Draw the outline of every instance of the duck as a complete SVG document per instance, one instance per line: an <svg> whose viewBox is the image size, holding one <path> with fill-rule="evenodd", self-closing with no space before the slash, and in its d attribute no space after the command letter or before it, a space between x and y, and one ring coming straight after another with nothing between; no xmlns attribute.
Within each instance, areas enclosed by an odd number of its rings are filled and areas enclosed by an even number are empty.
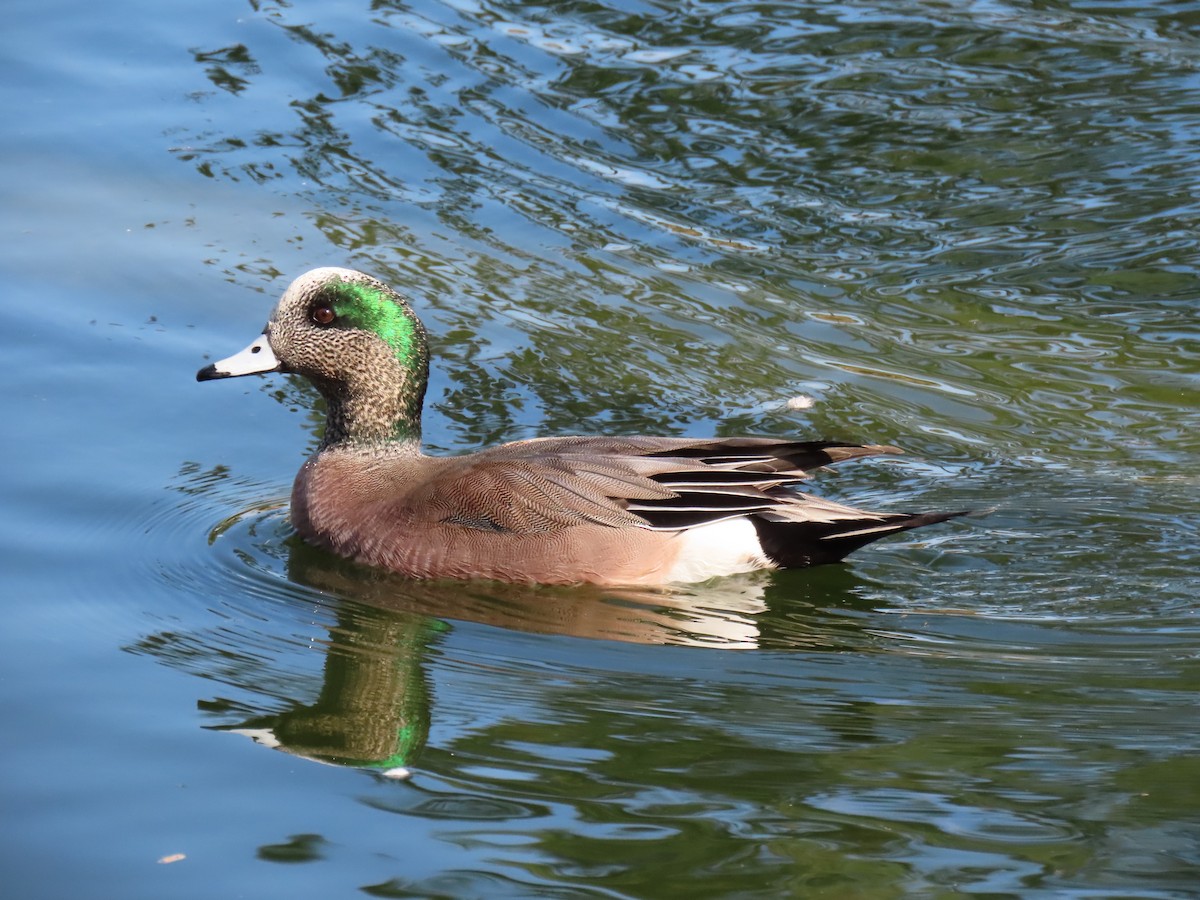
<svg viewBox="0 0 1200 900"><path fill-rule="evenodd" d="M241 351L198 370L198 382L275 372L307 377L326 401L327 418L320 444L298 471L291 494L290 523L305 541L338 555L415 579L484 579L515 583L668 586L768 569L788 569L831 563L880 538L951 519L968 511L912 513L867 511L802 491L812 470L856 459L901 453L896 446L764 437L556 436L517 440L456 457L427 455L421 448L421 421L430 363L427 332L408 298L379 279L349 268L321 267L298 276L283 293L260 336Z"/></svg>

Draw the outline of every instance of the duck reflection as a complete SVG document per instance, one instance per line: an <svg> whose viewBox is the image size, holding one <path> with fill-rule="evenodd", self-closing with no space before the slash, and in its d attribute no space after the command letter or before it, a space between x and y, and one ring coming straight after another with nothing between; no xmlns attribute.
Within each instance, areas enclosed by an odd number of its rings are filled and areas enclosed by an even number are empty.
<svg viewBox="0 0 1200 900"><path fill-rule="evenodd" d="M806 617L805 610L870 608L863 596L863 582L844 564L795 571L759 572L664 588L618 588L583 585L572 586L526 585L487 581L419 581L351 563L292 537L288 541L288 579L293 583L385 611L482 624L521 632L642 644L687 646L729 650L772 649L840 649L861 644L862 630L854 620L839 616Z"/></svg>
<svg viewBox="0 0 1200 900"><path fill-rule="evenodd" d="M359 567L292 540L288 560L288 580L340 598L334 607L336 622L329 626L320 692L313 703L296 703L283 712L256 716L216 728L248 736L264 745L316 761L375 770L387 778L405 778L426 744L433 712L433 697L425 664L431 652L456 620L533 633L615 641L745 650L753 648L827 650L848 646L860 631L853 625L841 637L827 617L807 623L797 614L794 587L785 592L793 608L791 616L771 610L776 584L770 576L729 579L676 592L528 586L486 582L417 582ZM845 571L833 571L833 577L809 578L818 602L844 602L849 585Z"/></svg>
<svg viewBox="0 0 1200 900"><path fill-rule="evenodd" d="M217 726L221 730L246 735L263 745L320 762L375 769L387 777L402 778L409 776L408 764L421 753L428 737L431 715L431 696L423 661L438 634L447 627L440 620L417 615L362 615L349 604L339 607L336 626L330 628L319 695L314 703L298 704L283 712L255 717L233 726Z"/></svg>
<svg viewBox="0 0 1200 900"><path fill-rule="evenodd" d="M291 581L348 599L337 607L337 623L329 629L320 692L315 702L296 705L284 712L254 717L221 729L253 738L257 743L316 761L373 769L388 778L405 778L428 738L431 716L431 694L423 662L447 624L442 617L531 632L657 644L683 644L745 648L756 646L755 615L765 610L761 584L737 581L704 591L703 606L696 606L698 596L650 592L549 588L492 583L439 583L417 582L363 570L296 542L291 549L288 572Z"/></svg>
<svg viewBox="0 0 1200 900"><path fill-rule="evenodd" d="M601 588L590 585L562 587L482 581L418 581L345 563L295 540L289 555L288 577L292 582L362 603L381 610L446 618L533 633L650 644L668 644L743 649L758 647L759 641L757 616L766 610L764 591L769 579L757 577L728 578L679 590Z"/></svg>

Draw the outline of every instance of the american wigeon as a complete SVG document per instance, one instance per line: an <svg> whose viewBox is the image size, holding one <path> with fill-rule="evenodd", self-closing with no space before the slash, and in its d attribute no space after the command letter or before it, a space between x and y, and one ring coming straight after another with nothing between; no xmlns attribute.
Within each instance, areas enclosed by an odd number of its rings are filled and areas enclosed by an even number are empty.
<svg viewBox="0 0 1200 900"><path fill-rule="evenodd" d="M387 285L356 270L317 268L297 278L284 293L261 336L244 350L197 372L199 381L278 371L303 375L314 383L327 402L328 416L323 441L295 478L291 506L292 523L306 540L349 558L418 578L482 578L518 582L648 585L693 581L764 568L788 568L832 562L880 537L952 518L962 512L912 514L869 512L796 491L810 469L850 459L901 452L890 446L745 437L704 439L637 436L555 437L517 441L456 458L423 455L419 435L429 362L425 329L407 301Z"/></svg>

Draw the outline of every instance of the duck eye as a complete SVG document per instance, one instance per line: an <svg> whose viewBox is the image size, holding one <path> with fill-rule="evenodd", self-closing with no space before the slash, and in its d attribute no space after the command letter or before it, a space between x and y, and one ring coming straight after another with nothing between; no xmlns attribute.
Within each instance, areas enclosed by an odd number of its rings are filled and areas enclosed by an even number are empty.
<svg viewBox="0 0 1200 900"><path fill-rule="evenodd" d="M328 325L332 323L336 317L334 311L331 306L323 304L313 308L310 313L310 317L313 322L319 325Z"/></svg>

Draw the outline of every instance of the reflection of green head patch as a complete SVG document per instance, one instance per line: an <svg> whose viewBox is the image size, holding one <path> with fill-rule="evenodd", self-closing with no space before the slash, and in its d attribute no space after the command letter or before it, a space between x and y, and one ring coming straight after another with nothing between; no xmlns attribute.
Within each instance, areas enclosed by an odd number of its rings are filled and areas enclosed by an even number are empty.
<svg viewBox="0 0 1200 900"><path fill-rule="evenodd" d="M339 320L348 326L369 331L377 335L391 347L400 363L406 367L417 365L421 357L419 325L411 311L388 297L383 290L369 285L347 282L335 282L330 286L334 297L333 309Z"/></svg>

